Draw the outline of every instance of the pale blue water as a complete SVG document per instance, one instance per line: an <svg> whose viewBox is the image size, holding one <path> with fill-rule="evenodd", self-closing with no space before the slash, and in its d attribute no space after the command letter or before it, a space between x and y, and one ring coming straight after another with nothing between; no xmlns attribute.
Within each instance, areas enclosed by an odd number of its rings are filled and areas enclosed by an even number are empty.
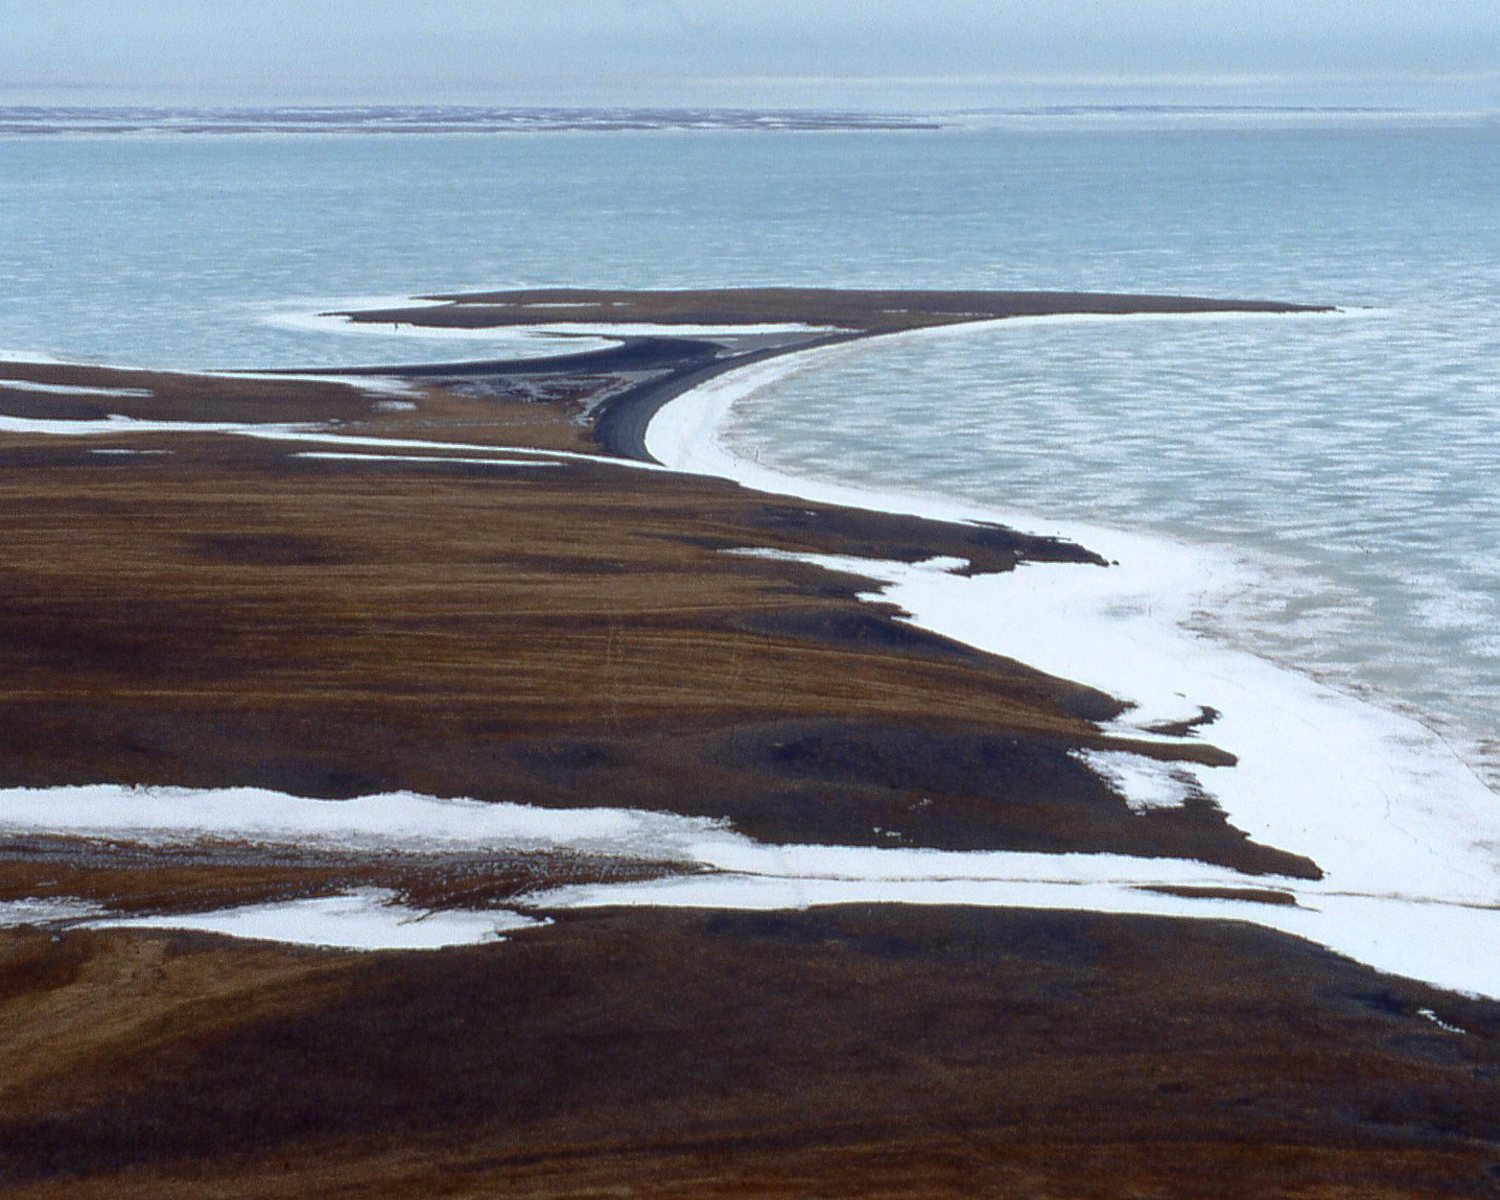
<svg viewBox="0 0 1500 1200"><path fill-rule="evenodd" d="M267 313L336 304L351 296L547 284L647 287L749 284L1044 288L1174 292L1277 298L1374 309L1343 318L1014 326L948 339L880 345L758 397L739 415L735 443L787 469L943 491L1001 506L1161 532L1262 554L1274 567L1265 588L1220 617L1222 630L1281 660L1412 706L1461 743L1493 780L1500 700L1500 126L1492 121L1221 113L1201 121L1150 113L1128 121L1015 116L976 130L761 132L718 129L453 134L333 132L303 135L10 134L0 148L0 349L98 361L177 366L293 366L474 356L480 345L286 330L265 321Z"/></svg>

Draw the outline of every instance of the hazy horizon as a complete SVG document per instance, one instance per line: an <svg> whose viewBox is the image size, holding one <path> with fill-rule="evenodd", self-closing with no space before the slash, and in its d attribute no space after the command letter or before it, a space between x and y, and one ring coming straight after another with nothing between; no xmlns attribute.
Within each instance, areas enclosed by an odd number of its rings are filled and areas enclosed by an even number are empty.
<svg viewBox="0 0 1500 1200"><path fill-rule="evenodd" d="M713 0L553 0L544 8L505 2L330 0L312 6L277 0L235 8L202 0L160 0L149 5L97 0L0 0L0 103L162 105L438 103L789 107L922 110L1055 103L1204 103L1500 108L1500 24L1490 0L1455 0L1438 8L1408 0L1154 0L1057 0L1039 11L1013 0L931 0L920 7L889 0L867 0L852 17L845 5L768 0L750 6Z"/></svg>

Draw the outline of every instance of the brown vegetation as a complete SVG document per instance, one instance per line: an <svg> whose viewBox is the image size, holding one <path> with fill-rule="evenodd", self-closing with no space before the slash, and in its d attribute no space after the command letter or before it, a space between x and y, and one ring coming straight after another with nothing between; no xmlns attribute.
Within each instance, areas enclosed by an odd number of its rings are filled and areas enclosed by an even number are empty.
<svg viewBox="0 0 1500 1200"><path fill-rule="evenodd" d="M326 380L212 378L54 366L0 366L0 416L311 423L342 433L595 453L557 467L302 458L327 446L202 431L78 438L0 433L0 786L99 782L268 787L325 798L396 789L558 807L617 805L720 818L765 841L1178 855L1254 872L1316 876L1316 864L1246 839L1204 794L1178 809L1136 813L1072 751L1117 746L1209 767L1231 761L1212 744L1212 710L1172 731L1193 741L1129 743L1100 731L1117 700L911 628L888 606L857 598L870 581L725 550L763 548L912 561L943 555L988 573L1026 560L1108 570L1088 549L997 529L855 512L607 461L629 450L655 403L703 375L785 347L658 338L580 360L411 370L407 401ZM1497 1007L1392 980L1285 936L1228 924L1024 911L854 907L799 913L571 912L495 945L430 953L345 954L156 932L0 931L0 1191L9 1196L715 1196L1360 1197L1493 1196L1500 1190ZM0 898L79 896L129 911L170 912L380 885L420 907L495 906L560 882L651 877L680 867L631 859L531 853L400 854L214 843L175 847L11 835L0 848ZM566 314L566 320L803 322L840 327L837 338L1003 313L1244 306L1153 298L782 291L496 294L380 318L479 324ZM106 397L5 388L5 379L147 392ZM1286 898L1270 887L1165 891L1266 903Z"/></svg>
<svg viewBox="0 0 1500 1200"><path fill-rule="evenodd" d="M1079 549L1010 533L837 510L768 498L719 482L579 462L555 468L302 459L306 444L219 437L139 437L171 455L103 458L79 443L32 445L12 454L0 482L6 561L0 622L0 783L252 784L320 797L399 789L555 806L605 803L732 819L744 832L771 840L878 844L883 837L946 848L1085 849L1192 856L1255 870L1310 871L1304 862L1247 844L1209 803L1142 817L1067 752L1117 743L1092 723L1117 711L1109 698L914 630L854 594L869 583L798 564L724 554L727 548L764 547L907 559L952 554L993 571L1019 558L1088 560ZM1209 764L1226 761L1210 744L1145 749Z"/></svg>
<svg viewBox="0 0 1500 1200"><path fill-rule="evenodd" d="M1391 980L1280 935L1229 924L1026 911L855 907L778 915L607 911L572 914L496 946L425 954L347 956L236 946L203 936L64 934L60 942L11 933L3 953L27 963L27 983L0 1004L0 1056L80 1003L113 1018L109 1028L88 1026L86 1048L0 1099L0 1176L15 1197L162 1196L707 1196L1418 1197L1495 1195L1500 1017L1495 1008ZM1449 1033L1421 1014L1426 1008L1465 1033Z"/></svg>

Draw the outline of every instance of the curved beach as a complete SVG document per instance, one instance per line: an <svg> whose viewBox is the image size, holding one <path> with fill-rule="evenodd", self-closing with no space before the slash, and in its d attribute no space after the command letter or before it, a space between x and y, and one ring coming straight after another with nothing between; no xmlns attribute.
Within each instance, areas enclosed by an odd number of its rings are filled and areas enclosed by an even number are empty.
<svg viewBox="0 0 1500 1200"><path fill-rule="evenodd" d="M1122 760L1103 766L1138 807L1178 803L1200 787L1255 839L1302 854L1324 868L1324 880L1286 884L1307 911L1248 910L1236 915L1307 937L1382 969L1474 993L1500 997L1500 969L1468 948L1500 935L1500 808L1493 793L1446 742L1415 719L1336 692L1304 676L1187 631L1185 622L1245 580L1235 562L1163 539L973 507L954 500L862 489L785 474L766 462L733 456L720 441L736 404L796 373L825 351L812 350L715 381L672 401L655 419L646 440L654 457L673 469L724 477L768 493L944 520L1003 525L1086 545L1110 561L1110 570L1047 568L976 578L953 573L941 559L923 565L817 558L823 565L869 574L882 584L869 595L898 605L916 626L1106 692L1129 706L1115 724L1133 734L1197 727L1238 760L1231 766L1161 772ZM1151 911L1183 916L1210 915L1200 908L1159 906ZM892 336L943 337L943 329Z"/></svg>
<svg viewBox="0 0 1500 1200"><path fill-rule="evenodd" d="M1076 564L979 569L933 540L893 561L872 553L868 535L814 552L751 542L723 547L735 554L869 579L863 594L894 606L902 624L1107 696L1116 711L1100 728L1120 745L1071 752L1138 816L1210 808L1253 841L1313 867L1288 872L1224 860L1217 871L1183 860L1110 856L1068 863L1062 889L1034 854L975 845L976 857L949 861L937 845L773 853L774 866L744 850L642 848L643 857L691 862L719 873L552 891L536 900L542 907L630 903L773 907L855 901L964 902L1245 919L1306 937L1382 969L1474 994L1500 995L1500 969L1462 949L1494 932L1499 821L1491 794L1444 744L1416 724L1185 632L1181 624L1239 581L1233 566L1169 543L1102 528L1049 526L1029 544L1083 547ZM625 335L616 349L523 360L359 369L349 376L495 392L519 377L542 380L614 374L626 381L587 410L590 435L604 454L737 483L762 494L836 506L857 524L893 519L973 529L1024 529L1029 518L930 498L881 494L791 477L726 453L717 438L735 403L829 355L852 354L861 337L931 337L971 327L986 308L999 329L1006 320L1165 318L1164 313L1296 313L1297 307L1154 297L1000 294L819 293L805 290L782 293L695 293L629 297L568 291L430 298L420 306L347 313L356 322L527 328L553 312L567 314L570 330ZM540 445L498 446L265 426L150 421L116 415L106 422L4 417L16 433L200 432L317 444L302 459L534 467L590 462L589 455ZM35 795L10 793L13 824L40 803ZM116 400L156 398L151 388L95 388ZM69 385L21 382L22 391Z"/></svg>
<svg viewBox="0 0 1500 1200"><path fill-rule="evenodd" d="M1487 792L1411 724L1180 629L1231 571L1169 542L1084 526L1026 532L1029 517L796 479L726 454L715 438L737 402L823 356L860 353L860 337L924 337L1037 308L1124 320L1130 297L803 292L495 293L360 316L521 325L556 312L632 330L617 349L516 361L213 376L46 364L0 365L0 449L9 573L0 637L12 690L0 700L0 950L18 969L3 1044L37 1048L0 1117L0 1180L80 1195L239 1185L262 1168L347 1188L428 1193L453 1172L520 1196L673 1179L690 1195L708 1160L747 1196L859 1178L927 1194L993 1175L994 1186L1210 1186L1215 1179L1447 1186L1484 1172L1500 978L1478 946L1499 934ZM1142 311L1270 311L1285 307L1147 297ZM1057 1150L1080 1144L1100 1151L1098 1171ZM1386 1114L1372 1152L1364 1111Z"/></svg>

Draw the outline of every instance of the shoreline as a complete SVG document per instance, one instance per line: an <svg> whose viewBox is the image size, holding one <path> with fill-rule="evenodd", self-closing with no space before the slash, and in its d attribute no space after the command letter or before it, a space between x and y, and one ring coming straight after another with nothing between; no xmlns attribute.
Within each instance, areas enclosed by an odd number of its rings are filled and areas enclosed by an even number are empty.
<svg viewBox="0 0 1500 1200"><path fill-rule="evenodd" d="M1402 956L1376 946L1373 923L1391 919L1386 902L1430 903L1433 912L1471 913L1495 900L1492 864L1469 848L1456 826L1500 839L1487 788L1475 789L1398 717L1231 650L1214 650L1180 626L1196 605L1234 581L1233 563L1211 563L1193 549L1117 530L1048 522L1042 543L1085 548L1083 574L1055 566L954 573L955 559L915 552L904 562L848 551L765 551L765 557L866 580L858 595L896 606L899 623L1114 698L1126 708L1099 726L1132 750L1087 751L1081 759L1138 813L1175 811L1204 798L1221 803L1228 820L1258 843L1297 853L1329 873L1321 884L1272 875L1280 894L1328 903L1341 894L1379 902L1371 914L1348 916L1340 928L1317 928L1303 909L1258 905L1244 918L1304 936L1398 971ZM603 456L514 444L493 445L171 422L139 427L171 436L193 431L348 445L359 454L301 453L300 458L507 467L545 465L534 460L392 455L402 448L525 453L558 463L664 464L668 473L707 476L768 496L832 504L853 513L1022 531L1036 518L943 498L910 496L791 476L733 456L716 439L735 402L868 337L934 337L1007 321L1119 321L1123 298L1110 296L1078 313L1074 295L1006 297L993 305L1058 308L1044 315L947 318L902 329L802 329L793 341L729 353L693 336L726 293L691 293L684 312L667 313L689 336L621 336L610 350L541 359L242 374L238 382L398 379L405 387L648 367L666 372L616 391L591 412L591 433ZM1113 910L1202 917L1247 911L1239 900L1192 894L1192 887L1223 889L1264 876L1152 873L1169 860L1148 858ZM1383 762L1379 785L1430 848L1428 859L1391 843L1387 814L1356 807L1309 824L1298 796L1310 777L1332 790ZM550 893L556 904L707 902L731 897L714 879L666 879ZM1342 756L1309 743L1290 767L1266 764L1308 714L1338 730ZM514 301L504 320L535 319L535 308L618 309L617 294L556 292ZM433 296L409 313L470 326L493 315L493 295L466 300ZM1141 315L1164 320L1244 315L1232 303L1151 297ZM1429 963L1411 974L1446 986L1500 996L1500 973L1442 974ZM804 906L813 875L762 888L751 906ZM889 898L894 868L881 868L865 890L844 888L845 902ZM840 294L798 294L804 319L849 301ZM1416 789L1437 781L1451 799L1446 813L1423 803ZM990 903L1051 905L1022 889L993 891ZM973 876L1012 882L1009 851ZM1426 946L1448 944L1452 922L1437 920L1421 939ZM984 614L997 610L1025 616L1002 636ZM1233 675L1255 680L1226 701L1216 680ZM1206 758L1193 749L1200 732L1229 755ZM1456 868L1463 877L1435 891L1425 881ZM1122 658L1111 650L1111 638L1149 648ZM1317 312L1303 306L1254 305L1249 312ZM659 318L662 296L652 294L644 307ZM87 431L131 433L131 428L107 424ZM1255 711L1268 703L1282 715L1268 720ZM732 548L741 555L763 553L747 543ZM34 388L67 390L67 383L41 383ZM363 315L373 325L393 309Z"/></svg>
<svg viewBox="0 0 1500 1200"><path fill-rule="evenodd" d="M660 459L703 447L738 393L808 361L794 352L703 379L705 348L664 338L619 372L451 363L408 378L204 377L16 367L32 386L0 390L0 583L0 1054L19 1071L0 1092L0 1192L90 1197L308 1192L550 1196L626 1186L680 1196L878 1191L913 1195L1141 1190L1203 1196L1236 1179L1251 1193L1484 1194L1494 1175L1493 1116L1500 986L1480 949L1500 936L1500 909L1465 907L1475 881L1454 880L1437 903L1412 850L1404 880L1350 838L1265 840L1249 810L1225 813L1208 796L1237 774L1266 783L1252 733L1286 683L1262 663L1227 699L1178 636L1134 647L1121 673L1118 644L1151 628L1151 613L1111 610L1202 583L1196 558L1092 528L1083 545L976 522L974 505L846 490L835 504L753 485L613 456L597 427L623 401ZM1279 838L1303 796L1260 813ZM1081 666L1047 659L1082 634ZM1321 747L1319 764L1347 763L1358 747Z"/></svg>
<svg viewBox="0 0 1500 1200"><path fill-rule="evenodd" d="M996 524L1085 546L1110 546L1121 540L1138 542L1143 548L1162 547L1169 558L1196 561L1199 569L1182 571L1194 594L1211 598L1230 597L1266 584L1272 574L1294 569L1262 548L1251 550L1164 530L1140 530L1090 519L1058 518L1046 513L975 500L949 493L931 493L896 487L875 487L828 477L796 474L729 451L718 438L733 419L730 402L694 421L690 437L671 434L672 469L735 480L745 486L886 512L919 515L933 519ZM1187 635L1236 651L1309 681L1349 702L1418 726L1500 800L1500 785L1485 773L1485 754L1494 755L1475 730L1456 727L1398 693L1310 667L1256 647L1231 626L1200 627L1206 603L1180 604L1164 593L1154 599L1172 613ZM1072 315L1005 318L1010 324L1090 324L1137 320L1171 323L1245 319L1258 313L1143 313L1120 316ZM824 347L808 347L770 365L741 391L746 395L822 365ZM986 329L998 330L1002 320L881 334L892 339L962 336ZM1377 310L1318 309L1318 318L1361 316ZM838 361L838 347L828 347L828 361Z"/></svg>
<svg viewBox="0 0 1500 1200"><path fill-rule="evenodd" d="M941 519L1001 524L1098 549L1113 565L1063 583L1061 566L977 579L902 564L824 560L883 580L869 596L900 605L913 625L1093 687L1138 706L1115 723L1133 735L1213 711L1208 736L1239 759L1235 766L1203 773L1202 786L1256 839L1304 853L1328 872L1328 879L1307 891L1397 896L1406 888L1413 903L1452 903L1482 919L1477 928L1464 915L1446 935L1439 922L1425 931L1424 941L1442 944L1457 962L1480 929L1500 937L1500 864L1486 848L1500 843L1500 812L1495 794L1448 743L1414 716L1323 685L1305 673L1189 630L1184 622L1213 595L1245 583L1236 566L1205 549L1147 535L1064 521L1036 525L1036 517L945 498L924 497L798 476L732 454L720 440L736 404L816 363L819 347L785 357L750 376L730 377L664 407L654 428L656 456L670 468L730 478L742 486L803 499ZM1368 962L1373 950L1389 965L1402 957L1379 951L1381 913L1369 930L1313 933L1305 921L1266 922L1316 939ZM1309 822L1319 788L1365 795L1365 802ZM1468 980L1468 990L1500 998L1500 970L1453 971L1447 980ZM1233 704L1222 700L1222 679L1254 679ZM1006 611L1012 632L997 634L989 611ZM928 337L970 328L959 326L889 336ZM1101 630L1136 649L1121 659ZM1309 743L1287 734L1301 725L1320 731ZM1284 710L1266 721L1256 704ZM1432 962L1420 976L1436 983ZM1147 794L1158 781L1136 780Z"/></svg>

